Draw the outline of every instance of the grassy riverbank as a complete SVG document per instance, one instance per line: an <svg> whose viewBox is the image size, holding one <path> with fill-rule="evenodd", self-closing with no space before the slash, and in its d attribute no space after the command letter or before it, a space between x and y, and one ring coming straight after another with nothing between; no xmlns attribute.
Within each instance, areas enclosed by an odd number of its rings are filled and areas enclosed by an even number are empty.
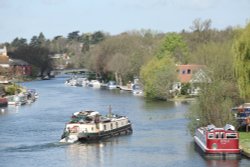
<svg viewBox="0 0 250 167"><path fill-rule="evenodd" d="M247 155L245 156L250 157L250 132L241 132L239 133L240 135L240 147L242 150L244 155Z"/></svg>

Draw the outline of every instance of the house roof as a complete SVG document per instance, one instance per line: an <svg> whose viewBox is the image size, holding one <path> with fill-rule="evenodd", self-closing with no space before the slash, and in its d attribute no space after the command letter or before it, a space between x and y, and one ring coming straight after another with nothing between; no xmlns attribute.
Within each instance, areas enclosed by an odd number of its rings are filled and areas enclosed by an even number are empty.
<svg viewBox="0 0 250 167"><path fill-rule="evenodd" d="M186 83L190 82L194 74L200 70L205 68L205 65L191 64L188 64L184 65L177 65L177 68L178 78L181 83Z"/></svg>
<svg viewBox="0 0 250 167"><path fill-rule="evenodd" d="M10 65L12 66L17 65L22 66L26 66L30 64L25 61L20 59L10 59Z"/></svg>

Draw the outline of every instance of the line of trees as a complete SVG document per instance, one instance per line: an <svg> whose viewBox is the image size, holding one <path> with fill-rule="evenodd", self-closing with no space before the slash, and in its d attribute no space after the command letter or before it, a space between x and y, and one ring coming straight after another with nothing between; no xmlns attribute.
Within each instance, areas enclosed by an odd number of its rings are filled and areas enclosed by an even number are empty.
<svg viewBox="0 0 250 167"><path fill-rule="evenodd" d="M16 38L10 43L6 43L2 45L7 46L8 54L11 58L20 59L25 61L29 63L33 66L33 75L35 76L39 75L44 76L48 75L53 68L53 64L52 60L50 56L57 53L65 53L72 58L72 62L68 66L75 67L83 67L84 65L82 61L84 54L89 51L90 47L105 39L109 35L99 31L93 33L79 34L79 31L75 31L68 34L67 38L61 36L57 36L53 38L55 39L50 40L46 38L42 32L37 36L36 35L32 37L29 43L28 43L27 39L23 38Z"/></svg>
<svg viewBox="0 0 250 167"><path fill-rule="evenodd" d="M131 31L112 36L100 31L93 33L80 33L76 31L69 33L67 37L57 36L51 40L46 39L41 32L38 36L34 36L28 44L26 39L21 38L17 38L7 46L11 54L15 57L26 60L38 68L41 73L51 68L50 59L46 56L50 53L67 53L71 59L71 67L85 67L97 73L102 80L116 80L120 85L132 80L135 77L139 77L144 87L146 98L153 99L169 99L172 95L169 91L173 82L176 81L176 64L199 64L206 65L206 73L212 82L202 84L200 95L187 114L187 118L191 120L189 126L192 132L196 126L206 125L212 123L218 126L223 126L227 123L234 123L230 110L232 106L236 105L245 101L250 100L250 40L250 23L244 28L235 28L229 27L223 30L211 29L212 22L210 19L206 20L196 19L192 24L189 31L185 30L178 33L162 33L150 30Z"/></svg>

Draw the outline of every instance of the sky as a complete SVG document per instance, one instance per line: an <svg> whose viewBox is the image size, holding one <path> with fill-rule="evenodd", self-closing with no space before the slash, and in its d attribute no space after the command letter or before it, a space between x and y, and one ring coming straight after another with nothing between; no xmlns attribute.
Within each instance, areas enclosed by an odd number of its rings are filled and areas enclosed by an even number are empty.
<svg viewBox="0 0 250 167"><path fill-rule="evenodd" d="M21 38L25 38L29 41L34 35L38 35L42 31L47 39L52 39L56 36L61 35L67 37L68 33L75 31L80 31L80 34L85 33L92 33L96 31L102 31L114 35L129 31L145 29L149 29L160 32L179 32L183 30L191 31L192 22L198 18L202 20L212 19L212 28L220 29L224 29L230 26L235 27L244 27L250 20L250 0L0 0L0 43L9 42L13 41L16 37Z"/></svg>

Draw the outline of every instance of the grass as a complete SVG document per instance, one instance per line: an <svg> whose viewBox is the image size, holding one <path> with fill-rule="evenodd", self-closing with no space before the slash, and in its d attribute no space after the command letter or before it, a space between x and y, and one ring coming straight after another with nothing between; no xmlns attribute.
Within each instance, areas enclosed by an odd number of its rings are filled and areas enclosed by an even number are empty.
<svg viewBox="0 0 250 167"><path fill-rule="evenodd" d="M244 150L243 151L249 154L250 154L250 132L239 132L240 137L239 140L240 144L240 148Z"/></svg>

